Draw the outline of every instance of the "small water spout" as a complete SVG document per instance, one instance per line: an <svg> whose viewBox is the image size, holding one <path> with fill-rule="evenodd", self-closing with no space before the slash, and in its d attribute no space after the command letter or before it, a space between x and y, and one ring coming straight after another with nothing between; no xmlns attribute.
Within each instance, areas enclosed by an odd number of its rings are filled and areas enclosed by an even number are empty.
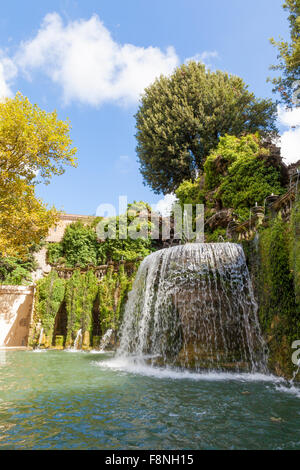
<svg viewBox="0 0 300 470"><path fill-rule="evenodd" d="M294 372L292 377L289 381L289 383L291 386L294 385L294 380L295 382L296 377L300 371L300 360L299 360L297 365L297 369Z"/></svg>
<svg viewBox="0 0 300 470"><path fill-rule="evenodd" d="M74 343L73 349L76 350L80 349L82 341L82 329L79 329L76 336Z"/></svg>
<svg viewBox="0 0 300 470"><path fill-rule="evenodd" d="M100 352L104 352L104 351L106 347L109 343L112 337L113 333L113 329L108 329L105 333L101 339L100 346Z"/></svg>

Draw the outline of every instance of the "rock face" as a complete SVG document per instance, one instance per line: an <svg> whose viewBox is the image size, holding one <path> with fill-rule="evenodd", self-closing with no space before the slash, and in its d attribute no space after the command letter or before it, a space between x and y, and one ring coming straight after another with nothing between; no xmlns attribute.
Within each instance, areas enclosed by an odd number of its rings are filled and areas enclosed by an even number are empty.
<svg viewBox="0 0 300 470"><path fill-rule="evenodd" d="M152 364L169 365L195 369L265 370L265 346L261 336L257 316L257 308L253 295L251 283L242 248L238 245L226 243L214 244L198 244L194 243L162 250L147 257L141 264L126 306L118 354L148 359Z"/></svg>

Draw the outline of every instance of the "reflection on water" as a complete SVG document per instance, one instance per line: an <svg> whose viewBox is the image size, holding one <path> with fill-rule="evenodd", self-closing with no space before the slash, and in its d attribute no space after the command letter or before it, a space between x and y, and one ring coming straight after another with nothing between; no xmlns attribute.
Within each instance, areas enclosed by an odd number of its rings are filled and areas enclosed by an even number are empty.
<svg viewBox="0 0 300 470"><path fill-rule="evenodd" d="M40 354L22 351L0 351L0 449L235 449L300 449L299 408L299 388L290 387L278 378L247 374L226 374L214 373L198 374L146 367L118 360L104 354L74 353L51 351Z"/></svg>
<svg viewBox="0 0 300 470"><path fill-rule="evenodd" d="M4 350L0 350L0 367L5 365L6 363L6 351Z"/></svg>

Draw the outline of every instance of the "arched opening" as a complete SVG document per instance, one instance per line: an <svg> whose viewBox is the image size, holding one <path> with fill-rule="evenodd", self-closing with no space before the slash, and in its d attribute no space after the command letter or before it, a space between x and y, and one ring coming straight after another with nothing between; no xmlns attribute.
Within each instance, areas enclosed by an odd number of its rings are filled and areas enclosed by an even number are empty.
<svg viewBox="0 0 300 470"><path fill-rule="evenodd" d="M55 340L56 336L63 336L64 338L64 342L63 346L65 343L67 332L67 323L68 319L67 316L66 303L62 302L55 319L54 330L52 342L53 345L55 345Z"/></svg>
<svg viewBox="0 0 300 470"><path fill-rule="evenodd" d="M93 347L97 347L99 342L102 335L102 331L99 312L100 300L99 295L98 293L94 303L92 313L92 343Z"/></svg>

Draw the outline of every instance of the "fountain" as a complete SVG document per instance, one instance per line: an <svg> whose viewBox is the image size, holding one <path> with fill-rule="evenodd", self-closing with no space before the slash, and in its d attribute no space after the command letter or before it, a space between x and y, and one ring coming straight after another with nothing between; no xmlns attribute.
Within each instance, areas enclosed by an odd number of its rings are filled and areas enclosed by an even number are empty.
<svg viewBox="0 0 300 470"><path fill-rule="evenodd" d="M79 344L81 347L82 339L82 331L83 330L79 329L76 336L74 343L73 349L76 350L80 349Z"/></svg>
<svg viewBox="0 0 300 470"><path fill-rule="evenodd" d="M120 345L116 356L128 357L135 361L142 361L155 365L165 365L200 370L204 369L266 372L266 347L261 335L257 314L257 308L243 250L240 245L228 243L205 244L199 243L190 243L155 252L144 259L140 266L131 292L126 305L121 333Z"/></svg>

